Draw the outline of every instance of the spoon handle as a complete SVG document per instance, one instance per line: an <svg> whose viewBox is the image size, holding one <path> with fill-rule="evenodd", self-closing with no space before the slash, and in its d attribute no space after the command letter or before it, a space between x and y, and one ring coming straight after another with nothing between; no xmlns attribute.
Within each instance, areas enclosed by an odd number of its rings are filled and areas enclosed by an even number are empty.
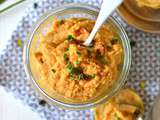
<svg viewBox="0 0 160 120"><path fill-rule="evenodd" d="M103 0L100 11L98 16L94 27L91 33L87 39L84 44L85 46L89 46L95 36L97 32L101 26L109 16L115 9L116 8L124 1L122 0Z"/></svg>

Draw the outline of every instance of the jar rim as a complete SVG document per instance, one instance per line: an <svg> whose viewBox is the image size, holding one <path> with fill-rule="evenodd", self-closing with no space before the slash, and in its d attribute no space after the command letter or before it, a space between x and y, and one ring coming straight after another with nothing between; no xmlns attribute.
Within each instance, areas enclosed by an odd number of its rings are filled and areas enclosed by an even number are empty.
<svg viewBox="0 0 160 120"><path fill-rule="evenodd" d="M63 108L72 109L87 109L93 107L94 107L99 104L103 103L107 100L111 98L115 93L117 93L120 88L124 85L127 75L128 75L131 64L131 50L129 40L127 35L124 29L118 20L117 20L113 17L111 17L109 18L121 32L123 39L122 43L125 54L124 55L124 61L122 70L121 74L123 71L123 75L120 75L120 83L116 86L114 90L108 93L107 96L104 97L96 101L91 103L77 104L70 104L59 101L51 97L41 88L40 87L34 79L32 72L30 68L29 59L29 52L30 44L33 39L32 39L36 30L39 28L40 24L44 21L49 17L55 14L56 12L65 10L73 8L74 9L78 8L81 9L87 9L95 12L98 13L99 9L98 7L82 3L73 3L65 5L58 7L44 14L39 20L33 27L30 34L28 36L27 42L24 47L23 56L24 66L27 76L32 82L36 88L47 100L55 105Z"/></svg>

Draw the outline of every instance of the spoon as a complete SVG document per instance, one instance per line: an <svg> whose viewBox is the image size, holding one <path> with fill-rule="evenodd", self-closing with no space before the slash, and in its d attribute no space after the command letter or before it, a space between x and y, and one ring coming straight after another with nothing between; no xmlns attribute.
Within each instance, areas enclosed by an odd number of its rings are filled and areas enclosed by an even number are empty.
<svg viewBox="0 0 160 120"><path fill-rule="evenodd" d="M92 41L94 38L97 32L102 25L110 15L123 1L124 0L103 0L100 11L98 16L94 27L91 33L87 39L84 43L85 46L90 46Z"/></svg>
<svg viewBox="0 0 160 120"><path fill-rule="evenodd" d="M137 120L143 120L142 117L138 117Z"/></svg>

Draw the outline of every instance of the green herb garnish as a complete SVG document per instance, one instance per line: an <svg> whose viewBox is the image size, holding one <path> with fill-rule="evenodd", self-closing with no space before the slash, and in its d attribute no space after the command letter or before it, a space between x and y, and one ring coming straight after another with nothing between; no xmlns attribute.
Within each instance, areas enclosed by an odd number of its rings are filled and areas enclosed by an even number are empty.
<svg viewBox="0 0 160 120"><path fill-rule="evenodd" d="M66 51L69 51L69 48L66 48Z"/></svg>
<svg viewBox="0 0 160 120"><path fill-rule="evenodd" d="M145 87L145 82L143 81L141 81L140 84L139 84L141 89L143 90Z"/></svg>
<svg viewBox="0 0 160 120"><path fill-rule="evenodd" d="M57 71L54 69L52 69L52 72L55 73Z"/></svg>
<svg viewBox="0 0 160 120"><path fill-rule="evenodd" d="M96 58L99 62L103 64L107 64L107 60L106 60L104 55L98 54L97 53Z"/></svg>
<svg viewBox="0 0 160 120"><path fill-rule="evenodd" d="M76 52L79 57L80 57L81 53L78 51Z"/></svg>
<svg viewBox="0 0 160 120"><path fill-rule="evenodd" d="M75 40L75 39L72 35L68 35L67 40L70 41Z"/></svg>
<svg viewBox="0 0 160 120"><path fill-rule="evenodd" d="M66 67L67 72L71 73L69 74L73 74L77 75L81 73L82 69L81 67L76 67L72 66L72 65L69 61Z"/></svg>
<svg viewBox="0 0 160 120"><path fill-rule="evenodd" d="M20 47L22 47L22 40L19 38L17 41L17 45Z"/></svg>
<svg viewBox="0 0 160 120"><path fill-rule="evenodd" d="M71 73L73 67L71 63L69 61L66 67L67 72Z"/></svg>
<svg viewBox="0 0 160 120"><path fill-rule="evenodd" d="M78 75L78 80L83 80L86 79L84 80L91 79L94 77L88 74L87 74L82 73Z"/></svg>
<svg viewBox="0 0 160 120"><path fill-rule="evenodd" d="M71 71L72 74L79 75L81 73L82 69L81 67L73 67Z"/></svg>
<svg viewBox="0 0 160 120"><path fill-rule="evenodd" d="M69 74L70 79L73 80L75 79L73 75L71 74Z"/></svg>
<svg viewBox="0 0 160 120"><path fill-rule="evenodd" d="M111 41L112 46L113 45L117 43L119 39L118 37L113 37Z"/></svg>
<svg viewBox="0 0 160 120"><path fill-rule="evenodd" d="M70 77L73 81L75 78L75 77L79 80L84 80L91 79L95 77L95 75L92 76L88 74L84 74L83 71L81 67L76 67L78 66L74 67L71 63L72 62L68 62L67 67L66 65L66 70L69 74Z"/></svg>
<svg viewBox="0 0 160 120"><path fill-rule="evenodd" d="M117 120L121 120L120 117L117 116Z"/></svg>
<svg viewBox="0 0 160 120"><path fill-rule="evenodd" d="M96 76L96 74L94 74L93 77L94 79Z"/></svg>
<svg viewBox="0 0 160 120"><path fill-rule="evenodd" d="M64 55L64 60L66 61L70 60L69 59L66 53Z"/></svg>
<svg viewBox="0 0 160 120"><path fill-rule="evenodd" d="M80 63L80 61L76 61L75 64L76 68Z"/></svg>
<svg viewBox="0 0 160 120"><path fill-rule="evenodd" d="M117 120L121 120L121 119L116 113L116 116Z"/></svg>
<svg viewBox="0 0 160 120"><path fill-rule="evenodd" d="M107 61L105 59L101 59L100 62L103 64L107 64Z"/></svg>
<svg viewBox="0 0 160 120"><path fill-rule="evenodd" d="M92 76L88 74L84 74L84 79L89 79L94 78Z"/></svg>
<svg viewBox="0 0 160 120"><path fill-rule="evenodd" d="M78 80L83 80L84 79L84 75L83 74L79 74L81 75L78 75Z"/></svg>
<svg viewBox="0 0 160 120"><path fill-rule="evenodd" d="M111 43L106 45L107 49L111 50L112 48L112 44Z"/></svg>

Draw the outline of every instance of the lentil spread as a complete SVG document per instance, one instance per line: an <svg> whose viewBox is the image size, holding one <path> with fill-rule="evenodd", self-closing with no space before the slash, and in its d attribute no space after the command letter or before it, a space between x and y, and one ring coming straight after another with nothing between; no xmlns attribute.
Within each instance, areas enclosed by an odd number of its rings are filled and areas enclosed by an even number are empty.
<svg viewBox="0 0 160 120"><path fill-rule="evenodd" d="M118 37L111 31L109 25L104 24L97 33L90 47L83 46L83 42L87 39L96 21L83 18L70 18L63 20L59 20L55 18L52 25L45 35L41 36L40 46L38 50L34 54L36 59L35 63L40 73L40 82L44 82L50 86L52 90L61 95L67 98L87 100L96 96L99 90L103 88L103 87L108 88L114 84L118 77L119 70L119 66L123 61L123 49Z"/></svg>

